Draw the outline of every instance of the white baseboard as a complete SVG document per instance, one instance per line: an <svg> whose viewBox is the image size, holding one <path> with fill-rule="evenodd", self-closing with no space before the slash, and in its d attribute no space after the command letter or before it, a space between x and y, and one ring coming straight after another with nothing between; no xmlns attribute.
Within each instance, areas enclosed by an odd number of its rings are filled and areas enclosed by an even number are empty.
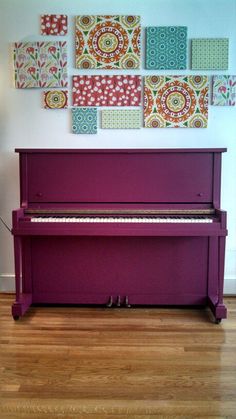
<svg viewBox="0 0 236 419"><path fill-rule="evenodd" d="M15 278L14 274L0 274L0 292L14 292L15 290ZM236 295L236 277L234 276L227 276L224 281L224 294L225 296L230 295Z"/></svg>

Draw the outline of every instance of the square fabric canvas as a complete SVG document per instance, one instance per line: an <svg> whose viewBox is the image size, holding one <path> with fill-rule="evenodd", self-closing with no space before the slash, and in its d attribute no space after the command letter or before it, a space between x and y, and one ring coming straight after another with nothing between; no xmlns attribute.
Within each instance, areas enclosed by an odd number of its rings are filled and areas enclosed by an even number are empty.
<svg viewBox="0 0 236 419"><path fill-rule="evenodd" d="M146 69L186 69L187 65L187 27L169 26L163 27L148 27L146 30Z"/></svg>
<svg viewBox="0 0 236 419"><path fill-rule="evenodd" d="M44 108L47 109L64 109L68 107L68 91L66 90L47 90L49 91L44 91L43 95L44 101Z"/></svg>
<svg viewBox="0 0 236 419"><path fill-rule="evenodd" d="M141 76L133 76L129 75L125 76L124 75L118 76L98 75L100 76L73 76L72 82L73 86L72 91L72 96L73 106L140 106L141 102Z"/></svg>
<svg viewBox="0 0 236 419"><path fill-rule="evenodd" d="M14 43L14 55L15 87L20 88L67 87L68 83L67 68L67 42L40 42Z"/></svg>
<svg viewBox="0 0 236 419"><path fill-rule="evenodd" d="M220 76L213 76L213 88L212 103L213 105L226 106L234 106L236 102L236 76L222 75L218 75Z"/></svg>
<svg viewBox="0 0 236 419"><path fill-rule="evenodd" d="M109 129L136 129L141 128L141 111L139 110L102 110L102 128Z"/></svg>
<svg viewBox="0 0 236 419"><path fill-rule="evenodd" d="M176 128L180 127L187 128L206 128L208 117L208 93L209 85L207 76L145 76L144 97L144 126L147 128L165 128L169 127Z"/></svg>
<svg viewBox="0 0 236 419"><path fill-rule="evenodd" d="M72 132L76 134L96 134L97 132L97 109L95 108L87 108L83 107L81 108L72 108Z"/></svg>
<svg viewBox="0 0 236 419"><path fill-rule="evenodd" d="M52 14L54 15L45 14L47 15L41 15L41 35L52 35L63 36L67 34L67 29L68 31L67 24L67 15L58 15Z"/></svg>
<svg viewBox="0 0 236 419"><path fill-rule="evenodd" d="M111 15L103 16L84 16L76 16L76 67L86 69L90 68L101 69L136 69L140 67L140 35L141 31L140 20L140 16L109 16Z"/></svg>
<svg viewBox="0 0 236 419"><path fill-rule="evenodd" d="M192 70L228 70L228 56L229 40L225 38L221 38L209 39L192 39Z"/></svg>

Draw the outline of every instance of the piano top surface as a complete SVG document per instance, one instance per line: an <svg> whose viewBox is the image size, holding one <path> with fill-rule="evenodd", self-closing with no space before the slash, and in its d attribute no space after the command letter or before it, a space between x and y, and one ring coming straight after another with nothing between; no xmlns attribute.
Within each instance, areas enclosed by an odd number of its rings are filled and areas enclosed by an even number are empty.
<svg viewBox="0 0 236 419"><path fill-rule="evenodd" d="M42 149L32 148L28 149L22 148L16 148L14 152L21 153L94 153L98 154L101 153L106 154L121 153L126 153L130 154L135 153L145 154L156 153L193 153L191 152L199 153L203 153L216 152L222 153L227 151L227 148L162 148L158 149L154 148L136 149L128 148L130 149L71 149L57 148L53 149L40 148Z"/></svg>

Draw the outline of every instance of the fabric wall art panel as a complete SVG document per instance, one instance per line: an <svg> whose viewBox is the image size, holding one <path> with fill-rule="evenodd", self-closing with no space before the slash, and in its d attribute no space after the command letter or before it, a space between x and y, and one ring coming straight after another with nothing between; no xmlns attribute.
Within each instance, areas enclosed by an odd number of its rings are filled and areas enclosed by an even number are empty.
<svg viewBox="0 0 236 419"><path fill-rule="evenodd" d="M96 134L97 132L97 108L89 108L84 107L80 108L72 108L72 132L76 134Z"/></svg>
<svg viewBox="0 0 236 419"><path fill-rule="evenodd" d="M208 117L208 95L209 85L207 76L145 76L144 95L144 126L147 128L164 128L169 127L176 128L180 127L187 128L206 128Z"/></svg>
<svg viewBox="0 0 236 419"><path fill-rule="evenodd" d="M142 116L141 110L132 110L128 109L130 110L102 110L102 128L107 129L137 129L141 128L141 114Z"/></svg>
<svg viewBox="0 0 236 419"><path fill-rule="evenodd" d="M68 107L68 91L66 90L46 90L48 91L44 91L43 95L44 101L44 108L47 109L64 109Z"/></svg>
<svg viewBox="0 0 236 419"><path fill-rule="evenodd" d="M67 43L58 41L54 42L38 42L14 43L14 59L15 81L15 87L20 88L67 87L68 83L67 68Z"/></svg>
<svg viewBox="0 0 236 419"><path fill-rule="evenodd" d="M72 82L73 86L72 91L72 96L73 106L84 106L82 107L91 106L141 106L141 76L133 75L110 76L106 75L100 75L98 76L73 76Z"/></svg>
<svg viewBox="0 0 236 419"><path fill-rule="evenodd" d="M216 76L213 76L213 88L212 103L213 105L226 106L234 106L236 103L236 76L228 75L220 75Z"/></svg>
<svg viewBox="0 0 236 419"><path fill-rule="evenodd" d="M141 31L140 20L140 16L121 16L117 15L113 16L109 15L105 16L88 16L84 15L76 17L76 67L86 69L90 68L99 69L136 69L140 67L140 35Z"/></svg>
<svg viewBox="0 0 236 419"><path fill-rule="evenodd" d="M229 40L226 38L207 38L203 39L192 39L192 70L228 70L228 58Z"/></svg>
<svg viewBox="0 0 236 419"><path fill-rule="evenodd" d="M165 26L163 27L150 27L146 28L146 68L149 69L187 69L187 27L177 26Z"/></svg>

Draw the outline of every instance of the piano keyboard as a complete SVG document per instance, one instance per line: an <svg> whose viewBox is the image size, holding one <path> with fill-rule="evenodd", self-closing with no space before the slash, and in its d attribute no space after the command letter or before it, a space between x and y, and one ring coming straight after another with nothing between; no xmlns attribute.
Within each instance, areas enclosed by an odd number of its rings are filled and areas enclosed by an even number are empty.
<svg viewBox="0 0 236 419"><path fill-rule="evenodd" d="M55 223L66 223L64 222L73 223L212 223L214 219L205 217L193 217L195 218L187 217L178 217L173 216L171 217L32 217L30 221L32 222L45 223L49 222Z"/></svg>

